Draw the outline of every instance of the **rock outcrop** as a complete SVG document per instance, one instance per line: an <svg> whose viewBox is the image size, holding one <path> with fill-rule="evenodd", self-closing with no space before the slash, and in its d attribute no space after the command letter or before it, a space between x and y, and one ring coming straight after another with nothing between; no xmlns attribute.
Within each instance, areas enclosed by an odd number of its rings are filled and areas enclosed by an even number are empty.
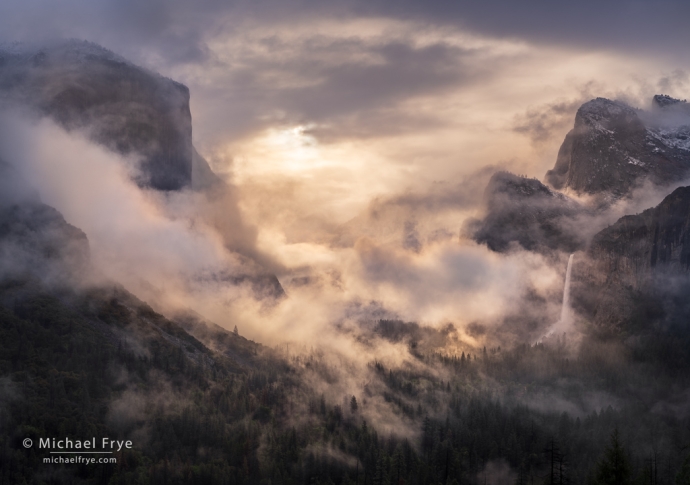
<svg viewBox="0 0 690 485"><path fill-rule="evenodd" d="M665 313L678 311L675 299L680 296L678 291L687 286L690 281L690 187L680 187L670 194L657 206L638 214L623 217L594 236L585 258L581 258L576 268L575 283L573 291L578 309L597 325L604 328L631 327L637 321L647 324L663 317Z"/></svg>
<svg viewBox="0 0 690 485"><path fill-rule="evenodd" d="M96 44L79 41L68 41L48 47L32 48L20 45L0 48L0 98L5 102L31 108L44 116L48 116L68 130L82 129L95 141L123 155L130 155L141 160L136 182L141 186L162 190L177 190L191 186L197 182L206 183L215 177L204 160L196 154L192 145L192 124L189 103L190 94L186 86L135 65ZM204 179L194 180L195 175Z"/></svg>
<svg viewBox="0 0 690 485"><path fill-rule="evenodd" d="M510 249L511 245L516 244L527 250L542 252L552 250L560 250L570 252L583 248L586 242L581 232L577 230L576 219L586 212L584 208L575 201L558 192L552 190L537 180L518 176L508 172L498 172L492 176L484 194L486 213L485 218L473 222L468 228L476 242L485 244L494 251L503 252Z"/></svg>
<svg viewBox="0 0 690 485"><path fill-rule="evenodd" d="M637 215L626 216L594 236L588 253L599 263L602 273L607 275L607 281L614 282L637 289L645 286L655 272L662 272L666 274L690 274L690 187L680 187L670 194L656 207L647 210Z"/></svg>
<svg viewBox="0 0 690 485"><path fill-rule="evenodd" d="M545 179L550 186L558 190L568 189L581 194L600 195L610 198L618 198L628 195L634 188L648 179L654 184L665 185L682 180L690 171L690 141L681 111L677 109L682 102L666 96L655 96L655 108L651 114L635 109L619 101L597 98L582 105L576 115L574 127L567 135L559 151L555 167L547 172ZM690 125L690 116L687 121Z"/></svg>
<svg viewBox="0 0 690 485"><path fill-rule="evenodd" d="M189 104L190 94L186 86L136 65L97 45L87 42L72 40L38 48L22 45L0 46L0 107L19 107L41 117L49 117L68 131L77 130L87 135L91 140L139 163L136 170L128 170L137 184L142 188L170 191L189 189L204 192L196 208L206 222L220 233L229 251L239 253L246 261L247 273L233 276L233 284L250 284L258 296L282 297L284 293L276 277L263 267L253 246L253 229L245 224L239 211L233 187L218 178L192 144L192 122Z"/></svg>

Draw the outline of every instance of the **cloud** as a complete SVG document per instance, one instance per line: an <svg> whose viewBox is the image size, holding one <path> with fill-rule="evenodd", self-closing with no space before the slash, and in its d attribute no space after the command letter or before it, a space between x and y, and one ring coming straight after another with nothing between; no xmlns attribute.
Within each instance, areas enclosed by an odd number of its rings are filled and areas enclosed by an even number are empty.
<svg viewBox="0 0 690 485"><path fill-rule="evenodd" d="M497 460L494 460L487 462L483 470L477 473L477 481L481 483L496 485L514 482L517 478L517 474L504 459Z"/></svg>
<svg viewBox="0 0 690 485"><path fill-rule="evenodd" d="M681 20L690 14L690 6L680 0L670 0L658 3L632 2L617 0L602 4L593 0L564 4L545 4L537 0L517 3L504 0L476 1L450 4L439 0L435 0L421 4L412 1L392 2L388 0L378 0L371 2L356 2L364 12L407 19L421 19L440 24L459 24L470 30L491 36L525 39L538 44L559 44L563 46L588 49L612 49L630 53L654 54L682 59L686 57L684 46L690 40Z"/></svg>
<svg viewBox="0 0 690 485"><path fill-rule="evenodd" d="M59 3L40 0L35 0L28 2L6 1L0 8L4 40L40 42L56 38L85 38L114 48L130 58L142 59L146 56L156 55L174 63L198 63L208 58L208 50L205 46L204 37L205 28L213 27L218 14L227 14L229 8L213 1L200 2L195 5L182 1L149 1L145 2L100 0L95 2L72 0Z"/></svg>
<svg viewBox="0 0 690 485"><path fill-rule="evenodd" d="M661 77L657 83L657 86L660 93L667 94L682 92L686 91L690 82L690 76L687 71L680 69L675 69L671 72Z"/></svg>
<svg viewBox="0 0 690 485"><path fill-rule="evenodd" d="M521 255L503 262L480 246L458 245L457 240L426 238L426 227L419 227L425 237L418 253L362 238L352 246L342 247L312 242L259 239L259 249L274 258L283 269L281 275L290 297L269 310L234 278L254 271L241 256L227 251L223 236L203 218L204 200L201 194L186 192L163 194L136 187L128 171L137 164L94 144L76 130L69 133L48 120L27 119L15 111L3 117L3 158L13 161L45 203L58 208L68 222L82 229L88 238L93 266L163 311L187 306L231 329L236 323L245 335L273 344L289 341L317 342L329 346L341 325L356 325L385 316L398 316L432 325L444 325L450 320L462 325L473 319L492 320L515 299L533 275L551 271L537 258ZM391 198L390 203L410 210L418 206L430 213L441 207L462 208L470 203L470 194L454 197L452 189L434 194L407 194ZM354 345L344 352L353 357L359 353Z"/></svg>
<svg viewBox="0 0 690 485"><path fill-rule="evenodd" d="M434 212L450 208L458 210L477 206L480 201L489 179L496 170L494 166L488 165L454 183L438 181L431 185L426 192L416 192L408 191L402 194L398 194L385 198L373 200L368 212L373 215L387 207L394 206L404 207L413 210L420 210Z"/></svg>
<svg viewBox="0 0 690 485"><path fill-rule="evenodd" d="M361 0L318 2L302 0L283 1L267 0L256 2L241 1L225 2L206 0L197 2L152 0L147 2L104 0L95 1L71 0L58 3L46 0L19 1L11 0L2 3L2 32L13 37L36 37L36 32L51 36L77 36L108 44L128 55L134 52L148 51L173 62L202 62L209 59L208 38L225 26L235 27L249 20L266 24L284 22L295 23L326 18L385 18L407 21L413 20L439 26L458 26L486 36L506 38L520 38L531 42L589 49L610 49L683 58L689 38L683 22L690 12L686 2L674 0L652 3L617 0L602 4L593 0L564 4L544 4L535 0L518 3L505 0L473 1L456 4L436 0L425 2L378 0L365 2Z"/></svg>
<svg viewBox="0 0 690 485"><path fill-rule="evenodd" d="M92 143L80 132L68 133L47 119L39 121L25 118L18 112L5 112L2 121L2 158L11 160L30 186L37 190L43 202L58 209L68 222L84 231L88 237L92 262L104 274L124 284L142 298L161 305L185 304L190 293L204 276L227 273L231 275L253 274L253 269L247 266L241 257L228 251L220 234L198 214L196 219L186 217L187 213L175 207L183 207L192 213L192 205L203 210L205 202L202 195L190 192L169 195L167 199L155 191L143 191L133 182L129 172L137 164Z"/></svg>
<svg viewBox="0 0 690 485"><path fill-rule="evenodd" d="M191 74L193 70L178 70L180 76L191 84L199 84L196 92L206 96L213 95L213 106L202 100L204 110L216 126L223 126L229 135L242 136L266 126L308 124L308 132L322 141L389 136L411 133L447 126L448 122L431 110L409 105L412 101L424 102L430 95L439 96L485 81L498 73L505 63L514 62L523 54L514 49L507 51L500 45L469 39L454 32L438 32L422 25L409 25L384 19L367 21L350 19L340 22L328 19L314 19L313 24L303 21L294 24L254 25L220 31L209 45L215 56L202 77ZM200 129L207 131L205 122Z"/></svg>
<svg viewBox="0 0 690 485"><path fill-rule="evenodd" d="M399 39L383 40L373 43L356 40L345 42L328 39L309 39L303 46L296 46L299 52L312 52L319 49L336 59L343 57L344 62L318 64L308 61L303 65L296 61L291 67L302 72L305 76L317 80L314 85L286 89L276 101L281 104L288 102L287 108L302 113L305 118L317 122L363 110L380 109L385 106L391 107L402 99L432 91L437 93L466 83L476 76L477 66L469 66L465 59L476 58L476 52L440 42L418 47ZM369 59L358 62L355 55L365 53Z"/></svg>
<svg viewBox="0 0 690 485"><path fill-rule="evenodd" d="M560 100L528 108L524 113L518 114L515 118L513 130L518 133L528 136L535 145L552 140L555 134L559 134L573 127L576 112L582 104L602 94L593 95L597 88L592 82L582 87L580 95L575 99Z"/></svg>

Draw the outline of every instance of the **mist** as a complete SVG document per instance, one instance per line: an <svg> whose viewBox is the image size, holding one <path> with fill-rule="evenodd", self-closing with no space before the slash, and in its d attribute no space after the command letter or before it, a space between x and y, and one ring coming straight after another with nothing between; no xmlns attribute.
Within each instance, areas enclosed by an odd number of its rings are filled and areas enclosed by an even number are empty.
<svg viewBox="0 0 690 485"><path fill-rule="evenodd" d="M561 17L548 9L536 16L550 25L538 26L511 6L492 19L472 6L443 14L441 6L333 4L202 3L194 9L182 2L68 4L80 13L74 19L38 2L0 7L24 23L0 20L7 43L0 46L0 160L22 177L22 183L3 183L0 210L25 199L51 214L53 224L40 237L59 235L73 245L62 253L49 244L23 245L32 229L26 221L12 226L0 247L0 271L11 288L27 268L67 309L88 308L86 322L104 335L117 363L104 367L113 390L103 422L121 434L134 436L145 446L159 444L150 416L196 424L212 408L214 418L197 429L231 430L252 447L231 466L253 479L283 443L301 452L300 468L323 462L360 484L360 469L400 468L401 455L434 461L474 482L499 483L544 475L543 449L557 437L576 462L594 470L612 428L650 416L638 429L628 426L623 437L640 471L653 447L677 468L683 459L669 438L673 419L686 420L687 379L683 377L686 305L679 303L686 279L660 270L652 296L617 284L591 249L593 238L622 219L656 206L689 181L687 174L663 185L642 177L626 195L580 193L543 184L581 104L600 96L645 109L639 118L658 127L659 137L689 125L685 105L663 113L650 105L651 95L662 93L684 99L690 80L681 63L687 53L674 43L667 51L656 40L667 29L641 23L640 10L628 13L637 30L615 22L607 34L597 31L623 9L602 8L599 21L576 13L584 28L554 32ZM31 319L33 308L15 292L3 300L17 318ZM1 376L0 412L20 398L19 386ZM385 441L386 452L366 464L362 457ZM79 70L96 59L97 84ZM136 324L116 329L120 312ZM624 253L619 266L627 271L635 266ZM65 38L77 36L101 43L106 48ZM111 77L123 72L126 78L110 90Z"/></svg>
<svg viewBox="0 0 690 485"><path fill-rule="evenodd" d="M261 172L238 156L225 174L228 195L214 200L192 188L181 191L163 193L137 185L139 164L135 154L125 157L93 143L83 130L66 131L46 118L39 119L17 110L3 118L3 158L12 161L45 203L58 209L69 223L82 229L87 236L97 280L114 280L169 316L187 308L230 330L237 326L243 335L273 347L292 345L293 353L316 347L360 369L342 390L344 394L358 390L367 372L367 362L377 359L398 367L411 360L407 344L388 343L378 337L364 346L360 341L367 333L367 326L382 318L414 322L439 330L451 323L457 332L439 347L453 353L489 345L533 342L559 318L566 258L519 249L499 254L467 237L463 229L468 219L484 213L484 188L493 172L507 165L494 162L452 180L404 188L404 177L391 187L362 186L366 191L345 199L333 198L329 180L337 181L347 191L367 165L352 164L346 169L354 179L334 176L344 169L334 161L350 152L322 144L305 130L275 132L268 146L252 156L263 157ZM649 186L597 216L582 216L579 223L586 234L593 234L623 215L654 204L663 197L663 190ZM284 299L262 298L241 278L257 273L256 260L275 273L287 295ZM239 217L253 226L233 224ZM228 204L229 211L222 213L221 204ZM384 174L392 169L379 163ZM281 165L295 159L293 167ZM521 313L530 317L514 320ZM246 255L263 255L250 260Z"/></svg>
<svg viewBox="0 0 690 485"><path fill-rule="evenodd" d="M14 110L3 117L2 158L10 161L44 203L58 209L68 223L82 229L88 240L91 270L82 276L81 287L119 284L159 311L171 316L190 311L231 331L237 325L242 335L277 349L298 364L316 358L314 370L305 369L305 381L314 392L324 394L329 403L340 403L345 397L370 395L361 405L360 415L377 424L377 430L413 439L418 433L409 421L400 418L380 396L383 390L371 363L375 361L397 369L408 369L448 381L446 371L419 362L409 349L412 342L429 352L459 353L492 344L492 328L500 328L507 316L522 310L525 293L538 294L546 302L540 309L545 323L558 314L562 270L542 256L524 251L502 256L459 235L461 220L474 206L476 192L458 190L486 179L484 170L456 186L439 186L443 190L408 194L373 201L362 216L337 227L337 238L297 240L269 239L260 231L256 251L272 257L285 297L263 297L236 277L256 273L256 264L231 249L223 232L212 218L203 217L209 199L192 189L165 194L137 185L137 159L125 158L92 142L84 132L65 130L51 121ZM380 319L417 322L422 333L396 340L382 338L375 326ZM129 430L137 418L123 415L120 400L112 406L112 423ZM532 328L523 335L515 332L502 343L533 339L539 328ZM417 243L409 245L410 219L424 221L414 227ZM143 395L126 394L136 401L140 407ZM370 230L383 221L387 230ZM426 218L434 212L442 217Z"/></svg>

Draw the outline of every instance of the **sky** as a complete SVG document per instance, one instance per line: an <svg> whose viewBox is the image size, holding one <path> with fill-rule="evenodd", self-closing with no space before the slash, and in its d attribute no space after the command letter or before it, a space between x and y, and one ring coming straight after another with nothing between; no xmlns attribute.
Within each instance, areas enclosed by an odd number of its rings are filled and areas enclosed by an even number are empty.
<svg viewBox="0 0 690 485"><path fill-rule="evenodd" d="M326 322L341 321L365 308L383 308L383 313L436 325L489 320L516 306L527 288L546 296L551 314L558 315L565 260L554 265L531 253L500 257L462 238L462 223L479 212L482 192L491 173L501 168L540 179L553 164L559 147L581 103L598 96L620 99L643 108L657 92L685 99L690 86L688 59L690 4L680 1L543 2L539 1L311 1L53 0L4 0L0 5L0 41L38 43L69 37L93 41L142 66L183 83L190 88L194 144L215 171L236 187L242 216L257 229L257 246L278 264L277 274L292 300L273 309L274 326L252 325L264 309L256 301L235 301L231 310L217 303L218 292L194 293L185 302L231 328L236 320L250 336L270 342L276 328L297 339L309 327L315 336ZM94 197L130 197L132 209L120 215L119 239L102 230L77 199L65 199L70 181L58 182L43 165L36 170L58 208L85 230L104 260L130 261L133 268L160 263L159 278L168 281L179 266L202 267L222 258L216 237L189 233L150 200L137 194L115 173L106 190L94 190ZM54 126L41 126L32 139L46 144L61 137ZM128 230L142 251L126 256L116 252ZM83 140L62 141L65 153L84 153ZM175 241L163 255L159 245L146 246L145 241ZM108 167L109 154L93 154ZM103 199L103 207L118 205Z"/></svg>

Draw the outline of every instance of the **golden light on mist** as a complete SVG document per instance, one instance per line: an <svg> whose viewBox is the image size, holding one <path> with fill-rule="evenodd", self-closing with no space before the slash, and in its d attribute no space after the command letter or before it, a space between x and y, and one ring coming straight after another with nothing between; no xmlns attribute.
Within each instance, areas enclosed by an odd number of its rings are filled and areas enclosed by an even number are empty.
<svg viewBox="0 0 690 485"><path fill-rule="evenodd" d="M287 96L304 87L316 89L328 80L310 76L298 66L319 64L325 71L342 63L381 67L386 63L377 50L381 44L407 41L415 50L440 44L461 50L466 71L455 84L432 87L393 99L373 111L337 113L325 121L304 117L291 123L289 114L270 105L263 114L261 127L231 139L207 133L218 142L206 154L215 170L226 173L238 189L242 214L257 227L257 247L287 268L279 277L291 298L274 309L273 323L296 339L302 333L317 332L353 302L376 300L402 317L437 326L450 321L462 326L476 320L491 321L507 311L528 287L543 294L560 285L560 273L538 258L522 256L498 258L485 248L463 240L460 229L467 218L476 215L477 207L455 207L413 212L405 208L390 208L378 219L371 219L372 200L384 200L403 194L431 194L489 165L540 178L553 164L563 136L572 126L575 109L589 97L622 95L642 100L650 88L635 77L635 72L661 71L651 60L626 58L606 52L585 52L477 36L458 29L432 29L409 22L362 22L345 20L332 29L327 23L305 27L276 25L269 32L256 29L226 33L210 45L228 66L247 66L256 61L265 67L256 82L265 82L275 94ZM372 275L366 266L367 246L390 257L391 275ZM402 248L403 229L408 221L416 226L423 244L418 255ZM463 265L470 260L482 261L483 277L472 285L462 282ZM531 113L545 126L546 136L535 143L532 132L515 130L520 123L533 123ZM249 303L234 312L248 326L257 320L257 310ZM211 69L203 83L223 82L226 72ZM441 229L448 237L434 242L426 237ZM309 315L300 316L300 308L310 307ZM370 116L381 121L367 126ZM303 318L303 328L293 321Z"/></svg>
<svg viewBox="0 0 690 485"><path fill-rule="evenodd" d="M285 129L270 129L264 134L252 142L258 151L253 156L260 159L258 163L254 163L240 154L235 157L235 171L239 183L249 174L255 175L280 174L309 177L311 172L317 169L330 166L336 166L339 162L326 158L317 145L317 140L305 132L314 125L299 125Z"/></svg>
<svg viewBox="0 0 690 485"><path fill-rule="evenodd" d="M401 318L436 325L496 319L528 285L543 293L559 283L559 274L542 261L519 256L499 260L487 249L462 239L463 222L481 209L481 186L470 203L423 208L386 202L409 195L429 198L445 190L450 197L462 181L489 165L540 178L553 163L564 134L571 128L576 107L589 96L643 98L652 86L635 77L635 72L661 72L661 65L647 59L632 59L608 52L586 52L477 35L457 27L434 28L416 22L349 18L256 26L250 22L214 33L207 43L214 60L203 65L181 64L165 73L190 86L195 143L215 171L232 183L243 219L256 228L256 249L282 265L277 275L291 297L268 314L259 304L216 287L184 299L197 310L232 328L235 318L247 334L269 342L276 329L294 329L293 336L319 330L341 317L348 306L374 300ZM180 242L161 264L162 281L175 281L169 275L187 266L202 269L211 264L199 255L210 255L219 243L196 229L174 227ZM535 119L544 125L545 137L534 143ZM418 239L418 247L405 247L407 236ZM356 74L349 84L340 81L350 70ZM147 261L146 253L132 255ZM411 62L419 71L406 68Z"/></svg>
<svg viewBox="0 0 690 485"><path fill-rule="evenodd" d="M280 217L289 224L293 218L316 216L328 218L332 222L343 223L353 217L367 205L370 200L380 194L389 192L399 184L403 176L398 168L389 164L372 148L353 139L331 144L322 144L308 132L314 125L298 125L286 128L271 128L251 139L225 147L226 153L232 154L232 179L242 193L242 205L249 219L261 221L263 217L271 217L285 210L290 212L288 218ZM272 206L270 210L264 210L268 204Z"/></svg>

